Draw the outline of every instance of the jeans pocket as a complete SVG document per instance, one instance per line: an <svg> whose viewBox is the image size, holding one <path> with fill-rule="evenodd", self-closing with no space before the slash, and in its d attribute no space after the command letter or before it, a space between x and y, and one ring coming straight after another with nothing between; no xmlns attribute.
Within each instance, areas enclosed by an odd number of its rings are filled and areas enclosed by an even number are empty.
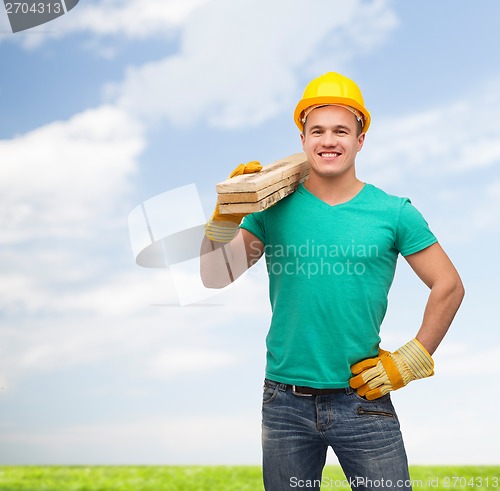
<svg viewBox="0 0 500 491"><path fill-rule="evenodd" d="M359 416L379 416L397 418L394 408L391 401L389 393L377 399L369 400L365 398L360 396L354 391L353 394L355 398L359 401L356 408L356 411Z"/></svg>
<svg viewBox="0 0 500 491"><path fill-rule="evenodd" d="M384 409L369 407L358 406L357 410L357 414L360 416L378 416L395 418L396 416L394 412L390 410L384 408Z"/></svg>
<svg viewBox="0 0 500 491"><path fill-rule="evenodd" d="M279 388L278 384L270 381L266 381L263 388L263 404L268 404L272 402L277 396L279 389Z"/></svg>

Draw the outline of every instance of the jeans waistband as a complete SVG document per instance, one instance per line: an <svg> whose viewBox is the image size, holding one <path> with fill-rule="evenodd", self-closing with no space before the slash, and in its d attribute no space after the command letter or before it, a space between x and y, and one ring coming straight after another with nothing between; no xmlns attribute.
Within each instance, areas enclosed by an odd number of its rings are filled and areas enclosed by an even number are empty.
<svg viewBox="0 0 500 491"><path fill-rule="evenodd" d="M351 390L350 387L338 388L328 388L320 389L311 387L294 385L277 382L267 379L265 379L265 384L270 385L278 385L284 390L291 389L294 395L301 396L315 396L328 395L340 393L347 393Z"/></svg>

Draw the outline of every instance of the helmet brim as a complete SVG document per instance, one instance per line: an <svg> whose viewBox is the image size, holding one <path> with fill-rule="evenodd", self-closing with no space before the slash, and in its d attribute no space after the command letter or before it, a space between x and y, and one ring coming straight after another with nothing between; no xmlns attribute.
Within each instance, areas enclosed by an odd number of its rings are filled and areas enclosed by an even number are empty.
<svg viewBox="0 0 500 491"><path fill-rule="evenodd" d="M298 103L294 113L294 121L301 132L303 132L302 114L305 109L314 105L320 105L337 104L350 106L358 110L364 117L364 122L362 130L363 133L367 131L371 122L371 117L366 108L353 99L344 97L324 96L303 99Z"/></svg>

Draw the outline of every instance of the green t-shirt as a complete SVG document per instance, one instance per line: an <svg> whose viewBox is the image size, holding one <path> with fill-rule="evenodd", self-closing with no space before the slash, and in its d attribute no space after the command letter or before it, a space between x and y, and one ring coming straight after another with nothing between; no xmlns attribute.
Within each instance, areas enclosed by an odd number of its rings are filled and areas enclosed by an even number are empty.
<svg viewBox="0 0 500 491"><path fill-rule="evenodd" d="M394 277L398 253L404 256L420 251L437 241L424 219L408 199L390 195L370 184L365 184L361 191L348 202L332 206L316 197L301 184L295 192L268 209L246 216L241 226L263 241L269 280L272 320L266 340L267 350L266 377L278 382L318 388L346 388L351 375L350 366L362 359L378 355L380 327L386 312L388 293Z"/></svg>

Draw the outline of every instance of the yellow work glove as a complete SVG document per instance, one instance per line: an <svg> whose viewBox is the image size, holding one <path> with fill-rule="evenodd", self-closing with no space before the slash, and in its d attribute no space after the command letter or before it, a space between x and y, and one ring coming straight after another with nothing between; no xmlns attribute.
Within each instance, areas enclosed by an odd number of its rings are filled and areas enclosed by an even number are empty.
<svg viewBox="0 0 500 491"><path fill-rule="evenodd" d="M218 242L228 242L232 240L237 233L240 224L246 213L236 214L221 214L219 210L219 205L217 204L211 218L205 226L205 234L210 240ZM258 172L262 169L262 165L257 161L252 161L245 164L241 164L232 171L229 178L244 174L249 174Z"/></svg>
<svg viewBox="0 0 500 491"><path fill-rule="evenodd" d="M434 363L432 357L417 339L414 339L393 353L381 349L377 357L364 360L351 366L351 370L354 376L350 380L350 386L356 390L358 394L369 400L374 400L392 391L407 385L411 381L434 375Z"/></svg>

